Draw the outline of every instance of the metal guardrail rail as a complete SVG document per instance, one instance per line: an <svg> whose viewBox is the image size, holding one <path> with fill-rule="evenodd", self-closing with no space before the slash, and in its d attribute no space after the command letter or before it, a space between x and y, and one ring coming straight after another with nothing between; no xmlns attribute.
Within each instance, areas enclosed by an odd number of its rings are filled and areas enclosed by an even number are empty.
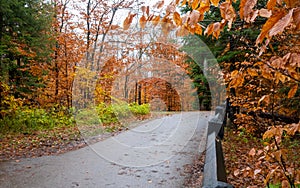
<svg viewBox="0 0 300 188"><path fill-rule="evenodd" d="M227 110L228 106L225 102L225 104L221 106L217 106L215 112L215 116L209 120L208 125L206 151L204 170L204 174L202 186L204 188L233 188L233 186L227 183L226 172L225 168L224 159L221 140L223 139L224 135L224 126L226 125L227 117Z"/></svg>

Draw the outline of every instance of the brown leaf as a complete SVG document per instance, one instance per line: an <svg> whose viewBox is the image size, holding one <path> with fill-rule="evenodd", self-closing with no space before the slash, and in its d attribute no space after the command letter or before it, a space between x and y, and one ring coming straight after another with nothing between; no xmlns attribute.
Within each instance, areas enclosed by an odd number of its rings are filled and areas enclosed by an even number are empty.
<svg viewBox="0 0 300 188"><path fill-rule="evenodd" d="M150 8L151 7L147 6L146 11L147 16L149 16L150 12Z"/></svg>
<svg viewBox="0 0 300 188"><path fill-rule="evenodd" d="M214 29L213 35L217 40L219 36L221 31L221 24L219 22L215 22L217 23L214 23L213 27Z"/></svg>
<svg viewBox="0 0 300 188"><path fill-rule="evenodd" d="M237 177L240 173L240 170L238 169L236 169L233 174L235 174L233 175Z"/></svg>
<svg viewBox="0 0 300 188"><path fill-rule="evenodd" d="M293 9L291 10L290 10L288 14L287 14L281 19L271 28L269 32L269 36L273 36L279 34L277 33L282 33L286 26L287 27L291 22L293 13Z"/></svg>
<svg viewBox="0 0 300 188"><path fill-rule="evenodd" d="M274 137L276 132L275 129L276 128L271 128L271 129L266 131L263 136L263 140Z"/></svg>
<svg viewBox="0 0 300 188"><path fill-rule="evenodd" d="M276 168L271 170L267 175L264 181L265 184L267 184L272 176L277 170L279 167L278 165Z"/></svg>
<svg viewBox="0 0 300 188"><path fill-rule="evenodd" d="M255 169L254 172L254 179L257 177L255 176L261 172L261 169Z"/></svg>
<svg viewBox="0 0 300 188"><path fill-rule="evenodd" d="M287 180L283 180L281 184L281 187L284 188L289 188L290 186L288 185L290 185L288 181Z"/></svg>
<svg viewBox="0 0 300 188"><path fill-rule="evenodd" d="M142 6L141 9L142 12L145 13L147 9L147 7L146 6Z"/></svg>
<svg viewBox="0 0 300 188"><path fill-rule="evenodd" d="M300 7L296 8L295 7L293 14L293 20L296 26L296 29L300 30Z"/></svg>
<svg viewBox="0 0 300 188"><path fill-rule="evenodd" d="M255 148L253 148L249 151L248 155L252 157L254 157L256 153L256 152Z"/></svg>
<svg viewBox="0 0 300 188"><path fill-rule="evenodd" d="M272 11L267 9L260 9L259 12L259 16L263 17L268 18L272 15Z"/></svg>
<svg viewBox="0 0 300 188"><path fill-rule="evenodd" d="M159 1L153 6L156 7L158 9L162 8L164 4L164 0L160 1Z"/></svg>
<svg viewBox="0 0 300 188"><path fill-rule="evenodd" d="M295 135L296 132L300 132L300 122L298 123L296 125L296 123L289 125L288 128L284 129L286 130L287 134L292 136Z"/></svg>
<svg viewBox="0 0 300 188"><path fill-rule="evenodd" d="M174 13L176 9L177 8L173 5L168 5L166 9L166 11L167 15L171 13Z"/></svg>
<svg viewBox="0 0 300 188"><path fill-rule="evenodd" d="M253 9L257 2L257 0L241 0L240 7L240 18L246 20L247 20L253 10Z"/></svg>
<svg viewBox="0 0 300 188"><path fill-rule="evenodd" d="M189 20L188 24L190 25L194 25L194 24L198 23L200 15L200 12L197 10L193 10L189 16Z"/></svg>
<svg viewBox="0 0 300 188"><path fill-rule="evenodd" d="M293 98L295 95L298 89L298 84L295 84L290 90L288 94L288 98Z"/></svg>
<svg viewBox="0 0 300 188"><path fill-rule="evenodd" d="M231 28L232 22L235 20L236 16L235 11L231 3L229 2L225 2L220 5L220 9L221 17L227 21L228 21L228 30L232 29Z"/></svg>
<svg viewBox="0 0 300 188"><path fill-rule="evenodd" d="M300 4L299 0L284 0L284 1L286 4L288 8L294 8L298 6L300 6Z"/></svg>
<svg viewBox="0 0 300 188"><path fill-rule="evenodd" d="M185 26L180 26L176 31L176 35L177 37L181 37L185 36L189 34L189 32L186 27L185 29Z"/></svg>

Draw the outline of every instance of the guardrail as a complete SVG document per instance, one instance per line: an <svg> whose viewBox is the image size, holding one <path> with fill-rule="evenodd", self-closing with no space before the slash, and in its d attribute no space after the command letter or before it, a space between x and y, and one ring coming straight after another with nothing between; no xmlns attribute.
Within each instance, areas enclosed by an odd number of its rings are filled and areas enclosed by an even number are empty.
<svg viewBox="0 0 300 188"><path fill-rule="evenodd" d="M206 152L204 170L203 180L202 187L205 188L233 188L233 186L227 183L226 172L225 168L224 159L221 140L223 139L224 135L224 126L226 125L227 119L228 106L226 102L222 105L216 107L215 114L213 118L209 120L208 125L207 137L206 148Z"/></svg>

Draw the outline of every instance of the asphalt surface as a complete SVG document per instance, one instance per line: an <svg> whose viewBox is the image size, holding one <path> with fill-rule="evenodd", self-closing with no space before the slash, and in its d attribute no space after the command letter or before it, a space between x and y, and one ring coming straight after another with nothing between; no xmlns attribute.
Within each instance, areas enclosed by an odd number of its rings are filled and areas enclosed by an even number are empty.
<svg viewBox="0 0 300 188"><path fill-rule="evenodd" d="M197 154L205 149L207 122L211 113L209 112L184 112L145 122L134 128L118 135L81 149L56 156L46 156L37 158L21 159L19 162L13 161L4 162L0 163L0 188L9 188L66 188L79 187L86 188L90 187L103 188L110 187L114 188L133 187L184 187L184 181L190 175L187 169Z"/></svg>

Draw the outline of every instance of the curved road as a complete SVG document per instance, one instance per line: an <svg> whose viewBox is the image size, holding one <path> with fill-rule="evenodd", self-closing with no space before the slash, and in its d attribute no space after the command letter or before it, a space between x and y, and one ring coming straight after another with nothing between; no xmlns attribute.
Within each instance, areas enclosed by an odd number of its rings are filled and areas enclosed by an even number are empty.
<svg viewBox="0 0 300 188"><path fill-rule="evenodd" d="M211 113L209 112L184 112L145 122L130 130L105 140L78 150L55 156L46 156L38 158L23 159L18 162L4 162L0 163L0 187L7 188L53 188L92 187L102 188L110 187L114 188L121 187L183 187L184 179L189 176L186 168L190 165L197 154L205 149L207 122Z"/></svg>

